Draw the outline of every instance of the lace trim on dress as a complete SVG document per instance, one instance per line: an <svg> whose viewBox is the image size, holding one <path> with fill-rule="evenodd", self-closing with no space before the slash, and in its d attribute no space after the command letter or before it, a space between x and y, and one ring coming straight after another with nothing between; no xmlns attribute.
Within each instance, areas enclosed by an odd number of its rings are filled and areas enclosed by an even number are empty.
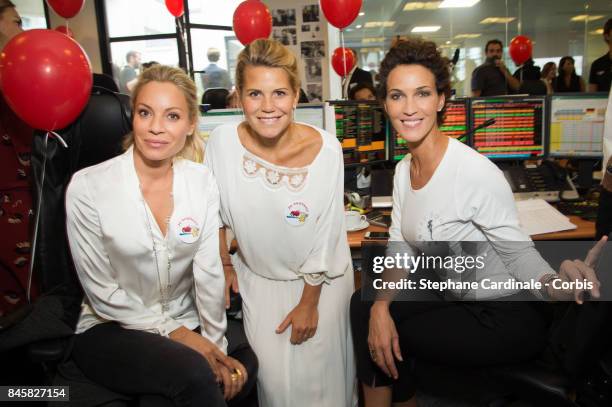
<svg viewBox="0 0 612 407"><path fill-rule="evenodd" d="M298 191L302 189L306 182L308 175L308 168L298 168L294 169L275 166L265 162L249 153L245 151L242 161L242 168L244 175L250 178L260 177L271 188L276 189L284 185L291 191Z"/></svg>

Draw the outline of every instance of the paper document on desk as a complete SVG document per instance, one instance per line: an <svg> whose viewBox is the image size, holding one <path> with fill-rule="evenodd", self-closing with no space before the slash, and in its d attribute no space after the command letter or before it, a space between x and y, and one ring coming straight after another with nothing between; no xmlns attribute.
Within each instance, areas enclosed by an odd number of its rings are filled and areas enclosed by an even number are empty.
<svg viewBox="0 0 612 407"><path fill-rule="evenodd" d="M523 231L529 235L535 235L574 229L578 227L571 223L568 218L543 199L529 199L531 200L516 201L520 225Z"/></svg>

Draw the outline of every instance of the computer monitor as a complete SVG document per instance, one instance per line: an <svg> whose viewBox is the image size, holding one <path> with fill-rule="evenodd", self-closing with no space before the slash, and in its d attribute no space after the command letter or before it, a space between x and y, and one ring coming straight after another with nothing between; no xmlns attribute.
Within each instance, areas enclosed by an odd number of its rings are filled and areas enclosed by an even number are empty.
<svg viewBox="0 0 612 407"><path fill-rule="evenodd" d="M204 113L201 113L198 125L199 132L202 138L206 141L213 130L220 125L230 123L239 123L245 120L242 109L219 109L215 110L210 110ZM324 105L321 103L309 103L298 105L295 111L294 120L315 126L322 129L324 128Z"/></svg>
<svg viewBox="0 0 612 407"><path fill-rule="evenodd" d="M606 110L608 102L608 93L599 93L563 94L555 94L550 97L550 133L548 151L550 157L559 158L589 158L598 159L602 157L604 124Z"/></svg>
<svg viewBox="0 0 612 407"><path fill-rule="evenodd" d="M492 160L522 160L543 158L545 154L546 136L545 125L546 101L545 96L495 96L497 97L473 98L470 105L470 129L474 129L489 119L495 119L495 123L489 126L476 131L471 136L470 144L479 152Z"/></svg>
<svg viewBox="0 0 612 407"><path fill-rule="evenodd" d="M388 157L388 122L382 106L376 102L356 101L342 101L329 101L333 108L335 117L335 127L336 135L342 145L345 165L373 164L386 161Z"/></svg>
<svg viewBox="0 0 612 407"><path fill-rule="evenodd" d="M447 101L445 114L443 123L440 125L440 129L443 134L456 139L464 143L468 144L468 137L466 134L468 126L468 111L469 101L465 98L459 98ZM393 129L391 129L393 144L393 149L392 158L395 162L401 160L409 151L406 141Z"/></svg>

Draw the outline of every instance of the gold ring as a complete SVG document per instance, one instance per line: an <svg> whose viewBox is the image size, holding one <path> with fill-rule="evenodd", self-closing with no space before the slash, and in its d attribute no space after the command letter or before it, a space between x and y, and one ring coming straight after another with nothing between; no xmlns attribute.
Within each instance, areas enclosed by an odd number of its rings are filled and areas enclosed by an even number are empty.
<svg viewBox="0 0 612 407"><path fill-rule="evenodd" d="M242 372L239 370L241 369L235 368L234 371L237 376L242 376Z"/></svg>
<svg viewBox="0 0 612 407"><path fill-rule="evenodd" d="M231 373L231 378L232 382L235 382L238 378L238 374L234 373L232 375Z"/></svg>

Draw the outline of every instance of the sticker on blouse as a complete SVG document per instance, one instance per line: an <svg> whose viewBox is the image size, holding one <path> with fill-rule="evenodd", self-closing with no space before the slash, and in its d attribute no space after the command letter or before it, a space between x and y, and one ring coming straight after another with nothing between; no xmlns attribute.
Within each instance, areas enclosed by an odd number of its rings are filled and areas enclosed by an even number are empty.
<svg viewBox="0 0 612 407"><path fill-rule="evenodd" d="M286 209L284 214L286 222L293 226L300 226L304 224L309 216L309 209L305 203L301 202L292 202Z"/></svg>
<svg viewBox="0 0 612 407"><path fill-rule="evenodd" d="M180 220L178 224L179 238L182 242L190 244L197 241L200 233L200 229L197 222L192 218L188 217Z"/></svg>

